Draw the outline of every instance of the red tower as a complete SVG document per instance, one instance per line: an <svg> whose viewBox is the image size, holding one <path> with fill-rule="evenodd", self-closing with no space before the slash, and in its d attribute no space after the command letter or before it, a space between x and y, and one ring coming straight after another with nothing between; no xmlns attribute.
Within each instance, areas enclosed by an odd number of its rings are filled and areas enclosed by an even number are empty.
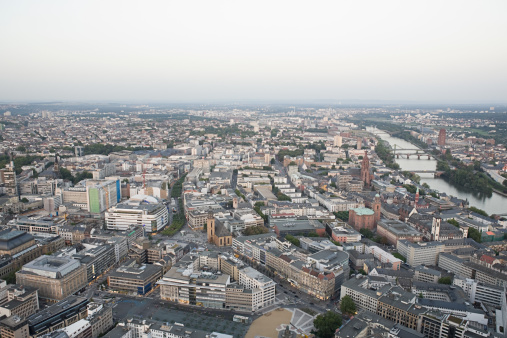
<svg viewBox="0 0 507 338"><path fill-rule="evenodd" d="M365 154L362 161L361 166L361 180L364 182L365 186L369 187L371 183L372 177L370 173L370 162L366 152L365 150Z"/></svg>
<svg viewBox="0 0 507 338"><path fill-rule="evenodd" d="M374 200L373 205L372 203L372 208L374 212L374 218L375 226L377 225L380 220L381 214L381 206L380 195L378 194L376 194Z"/></svg>
<svg viewBox="0 0 507 338"><path fill-rule="evenodd" d="M446 130L444 129L440 129L438 139L438 145L440 146L444 146L446 142Z"/></svg>

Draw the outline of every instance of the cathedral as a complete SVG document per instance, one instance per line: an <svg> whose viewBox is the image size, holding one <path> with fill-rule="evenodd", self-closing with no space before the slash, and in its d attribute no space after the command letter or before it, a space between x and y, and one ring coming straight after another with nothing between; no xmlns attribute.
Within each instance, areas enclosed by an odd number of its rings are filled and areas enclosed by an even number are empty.
<svg viewBox="0 0 507 338"><path fill-rule="evenodd" d="M365 187L370 187L374 176L373 175L370 168L370 163L366 150L361 164L361 179L364 183Z"/></svg>

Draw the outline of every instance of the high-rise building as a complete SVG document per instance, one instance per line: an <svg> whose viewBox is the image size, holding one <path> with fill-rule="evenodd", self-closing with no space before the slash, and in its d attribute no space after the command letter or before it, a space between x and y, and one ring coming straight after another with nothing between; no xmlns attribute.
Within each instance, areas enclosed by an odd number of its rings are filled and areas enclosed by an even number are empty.
<svg viewBox="0 0 507 338"><path fill-rule="evenodd" d="M440 146L444 146L446 142L446 130L444 129L440 129L438 139L438 145Z"/></svg>
<svg viewBox="0 0 507 338"><path fill-rule="evenodd" d="M75 146L75 156L78 157L83 156L84 154L84 147L82 146Z"/></svg>
<svg viewBox="0 0 507 338"><path fill-rule="evenodd" d="M13 161L10 162L10 163L6 165L5 169L1 169L1 179L5 186L5 191L7 195L16 196L18 196L18 188L16 174Z"/></svg>
<svg viewBox="0 0 507 338"><path fill-rule="evenodd" d="M342 145L342 136L338 135L335 135L334 138L334 146L337 147L341 147Z"/></svg>
<svg viewBox="0 0 507 338"><path fill-rule="evenodd" d="M357 138L357 150L363 149L362 148L362 138Z"/></svg>
<svg viewBox="0 0 507 338"><path fill-rule="evenodd" d="M117 204L121 199L121 192L120 179L116 180L88 180L86 183L87 196L88 204L88 211L92 213L100 213L104 211Z"/></svg>

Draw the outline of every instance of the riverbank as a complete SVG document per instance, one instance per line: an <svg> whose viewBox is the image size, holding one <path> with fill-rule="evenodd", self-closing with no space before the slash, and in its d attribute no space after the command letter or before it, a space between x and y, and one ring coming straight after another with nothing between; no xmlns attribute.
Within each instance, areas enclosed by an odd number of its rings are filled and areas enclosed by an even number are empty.
<svg viewBox="0 0 507 338"><path fill-rule="evenodd" d="M442 178L436 178L431 175L420 174L421 180L420 184L428 184L431 190L447 194L464 200L468 200L469 204L485 211L489 214L500 214L505 212L505 205L507 205L507 196L502 195L497 193L493 193L489 196L474 194L474 192L464 190L451 184ZM432 158L431 160L423 159L419 160L413 156L409 159L403 158L396 159L396 163L400 166L400 171L414 171L425 170L432 171L436 170L437 161ZM384 133L380 130L368 127L368 132L376 137L392 145L396 144L399 149L412 149L417 150L419 148L405 140L390 136L388 133ZM420 149L420 151L428 151L426 150Z"/></svg>

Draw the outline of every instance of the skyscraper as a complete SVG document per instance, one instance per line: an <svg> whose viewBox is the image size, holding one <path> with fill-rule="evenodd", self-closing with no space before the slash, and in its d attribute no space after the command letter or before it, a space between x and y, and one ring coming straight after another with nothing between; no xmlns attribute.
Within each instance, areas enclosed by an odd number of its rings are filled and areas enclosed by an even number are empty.
<svg viewBox="0 0 507 338"><path fill-rule="evenodd" d="M438 145L440 146L444 146L446 142L446 130L444 129L440 129L438 139Z"/></svg>

